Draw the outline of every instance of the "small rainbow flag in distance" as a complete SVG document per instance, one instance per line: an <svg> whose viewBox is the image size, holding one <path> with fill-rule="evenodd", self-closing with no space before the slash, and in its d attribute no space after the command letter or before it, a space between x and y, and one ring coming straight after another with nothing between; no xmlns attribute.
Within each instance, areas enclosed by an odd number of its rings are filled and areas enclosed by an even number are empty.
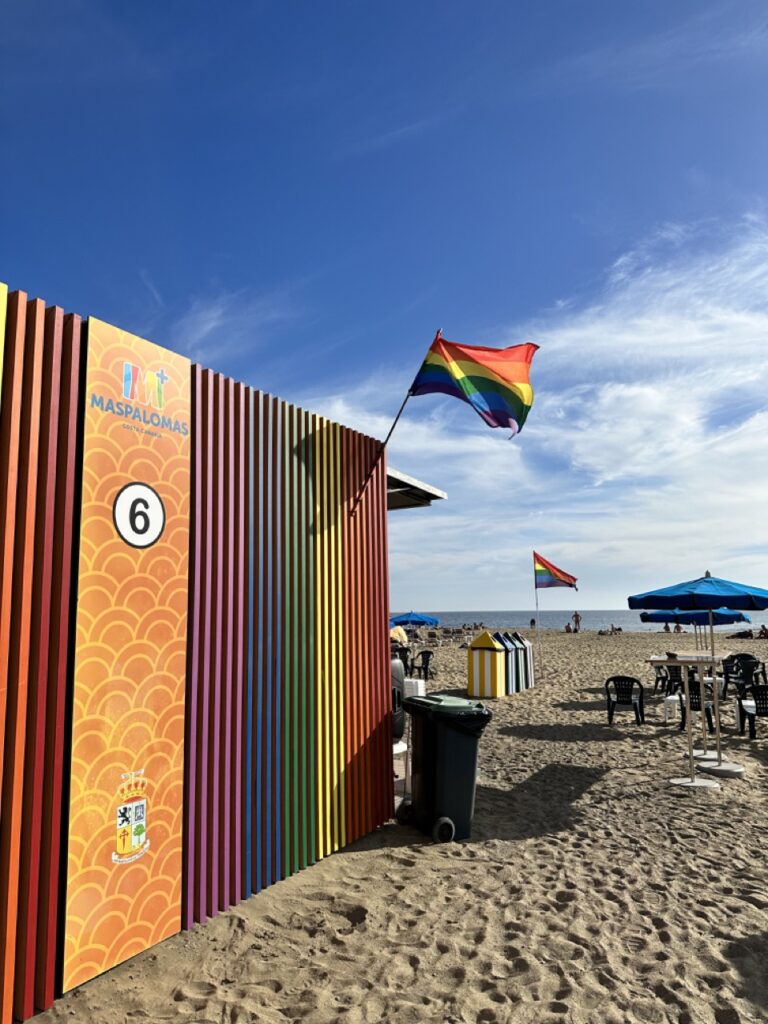
<svg viewBox="0 0 768 1024"><path fill-rule="evenodd" d="M533 553L535 584L536 589L556 587L571 587L577 590L577 578L563 571L534 551Z"/></svg>
<svg viewBox="0 0 768 1024"><path fill-rule="evenodd" d="M489 426L507 428L515 434L522 428L532 404L533 394L529 379L531 361L539 346L528 343L501 349L465 345L446 341L438 331L423 364L408 393L413 396L436 393L444 393L469 403Z"/></svg>

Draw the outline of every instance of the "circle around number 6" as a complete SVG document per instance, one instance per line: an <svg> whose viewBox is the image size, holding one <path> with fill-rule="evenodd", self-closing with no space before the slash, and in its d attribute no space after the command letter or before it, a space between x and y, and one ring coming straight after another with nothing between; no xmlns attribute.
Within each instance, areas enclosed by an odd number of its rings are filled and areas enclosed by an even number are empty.
<svg viewBox="0 0 768 1024"><path fill-rule="evenodd" d="M141 549L148 548L157 542L164 530L166 519L165 509L159 494L148 484L136 482L125 485L118 493L113 504L113 521L119 536L130 546Z"/></svg>

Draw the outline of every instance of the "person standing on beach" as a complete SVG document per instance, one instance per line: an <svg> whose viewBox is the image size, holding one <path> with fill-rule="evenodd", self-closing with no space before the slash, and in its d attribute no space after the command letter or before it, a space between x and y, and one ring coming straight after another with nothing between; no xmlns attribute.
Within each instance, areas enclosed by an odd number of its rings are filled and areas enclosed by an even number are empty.
<svg viewBox="0 0 768 1024"><path fill-rule="evenodd" d="M576 611L572 614L573 628L573 632L577 633L580 631L581 615Z"/></svg>

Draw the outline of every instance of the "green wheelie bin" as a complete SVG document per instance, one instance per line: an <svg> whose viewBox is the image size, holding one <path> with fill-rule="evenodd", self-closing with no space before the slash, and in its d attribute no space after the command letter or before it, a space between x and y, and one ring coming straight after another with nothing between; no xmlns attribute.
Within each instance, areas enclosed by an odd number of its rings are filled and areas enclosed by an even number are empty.
<svg viewBox="0 0 768 1024"><path fill-rule="evenodd" d="M440 843L470 838L474 809L479 739L492 717L491 711L478 701L435 694L405 698L403 708L411 717L410 787L397 813L399 823L414 825Z"/></svg>

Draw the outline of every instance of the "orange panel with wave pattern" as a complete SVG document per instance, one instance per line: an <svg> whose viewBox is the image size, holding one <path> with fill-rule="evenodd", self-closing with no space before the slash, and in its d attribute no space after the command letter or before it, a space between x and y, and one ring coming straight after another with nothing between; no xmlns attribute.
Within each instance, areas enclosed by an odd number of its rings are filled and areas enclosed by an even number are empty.
<svg viewBox="0 0 768 1024"><path fill-rule="evenodd" d="M63 990L67 991L180 930L181 921L183 761L190 488L191 368L187 359L92 318L88 321L88 334L78 606L77 610Z"/></svg>

